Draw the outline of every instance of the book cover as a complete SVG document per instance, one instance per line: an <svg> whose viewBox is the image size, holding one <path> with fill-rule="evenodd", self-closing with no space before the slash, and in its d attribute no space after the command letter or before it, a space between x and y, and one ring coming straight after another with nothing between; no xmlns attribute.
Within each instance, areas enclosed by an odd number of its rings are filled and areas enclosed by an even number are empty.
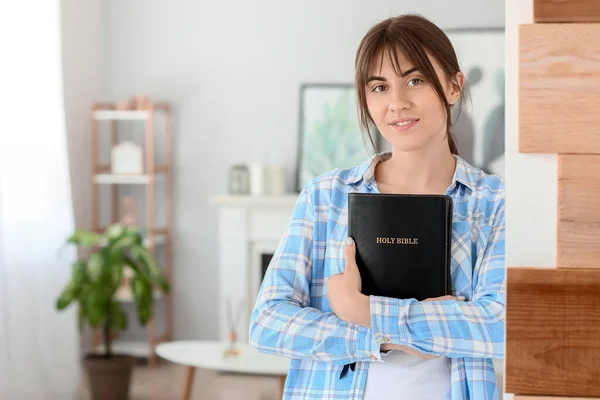
<svg viewBox="0 0 600 400"><path fill-rule="evenodd" d="M363 294L405 299L412 298L420 301L451 294L450 268L453 206L451 197L446 195L420 195L357 193L349 193L348 198L348 233L356 242L356 260L361 276Z"/></svg>

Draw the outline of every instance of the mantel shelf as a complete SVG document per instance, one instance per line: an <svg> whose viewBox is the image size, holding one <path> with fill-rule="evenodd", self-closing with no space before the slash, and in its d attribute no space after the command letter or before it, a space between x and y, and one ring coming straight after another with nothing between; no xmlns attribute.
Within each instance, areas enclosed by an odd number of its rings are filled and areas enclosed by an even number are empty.
<svg viewBox="0 0 600 400"><path fill-rule="evenodd" d="M241 195L227 195L213 196L209 198L209 202L215 205L241 207L264 206L294 206L299 194L291 193L279 196L271 196L267 195L263 196Z"/></svg>

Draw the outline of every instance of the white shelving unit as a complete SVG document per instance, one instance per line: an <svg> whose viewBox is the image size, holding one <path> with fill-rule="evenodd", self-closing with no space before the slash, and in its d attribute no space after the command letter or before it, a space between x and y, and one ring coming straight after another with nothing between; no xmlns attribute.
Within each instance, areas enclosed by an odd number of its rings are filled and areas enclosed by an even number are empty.
<svg viewBox="0 0 600 400"><path fill-rule="evenodd" d="M153 252L160 248L164 254L164 262L158 262L163 266L167 281L172 285L172 171L172 120L171 107L166 103L155 103L144 97L135 97L124 103L97 103L93 105L90 116L91 132L91 153L92 175L91 179L92 209L92 230L102 231L106 228L100 222L100 210L99 187L108 184L111 193L110 210L110 223L119 222L119 185L130 185L143 188L145 192L145 225L140 227L147 233L143 243ZM110 165L100 165L98 161L100 148L98 126L101 120L110 123L110 139L111 149L120 142L118 127L118 121L136 121L144 124L145 131L144 140L143 174L113 174ZM112 342L114 351L141 357L147 357L150 365L154 365L156 361L155 346L162 342L171 340L173 307L172 294L161 295L156 292L155 300L165 301L165 323L164 332L158 334L154 317L149 321L147 327L147 340L143 341L117 339ZM155 135L155 118L158 113L163 113L165 122L164 131L164 164L157 165L155 150L157 139ZM155 183L160 183L164 190L164 201L161 205L164 209L166 221L165 226L156 226L155 221L156 206L155 191ZM118 297L121 302L133 302L133 295L125 288L119 292ZM100 332L94 332L94 343L96 351L101 351L103 347Z"/></svg>

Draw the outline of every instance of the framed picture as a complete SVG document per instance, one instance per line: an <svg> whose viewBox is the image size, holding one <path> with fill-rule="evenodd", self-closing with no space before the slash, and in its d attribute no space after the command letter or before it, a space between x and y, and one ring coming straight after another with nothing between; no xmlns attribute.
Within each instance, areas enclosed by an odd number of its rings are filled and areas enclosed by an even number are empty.
<svg viewBox="0 0 600 400"><path fill-rule="evenodd" d="M504 84L505 71L504 28L475 28L473 29L451 29L445 31L454 46L461 68L466 78L467 85L470 95L470 101L465 103L458 118L454 115L454 125L452 131L457 140L457 144L460 156L473 165L482 169L487 172L504 176L505 132L504 109L505 105Z"/></svg>
<svg viewBox="0 0 600 400"><path fill-rule="evenodd" d="M337 168L346 168L355 166L367 160L371 154L369 141L364 142L359 124L356 94L353 84L303 84L300 90L299 148L298 157L296 190L300 192L305 185L317 176ZM373 128L374 139L379 137L377 130Z"/></svg>

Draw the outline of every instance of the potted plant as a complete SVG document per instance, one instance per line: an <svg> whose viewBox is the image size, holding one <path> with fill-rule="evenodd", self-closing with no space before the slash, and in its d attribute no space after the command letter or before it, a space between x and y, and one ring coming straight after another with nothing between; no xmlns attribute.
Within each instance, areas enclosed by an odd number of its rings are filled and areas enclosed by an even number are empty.
<svg viewBox="0 0 600 400"><path fill-rule="evenodd" d="M103 354L91 353L84 356L84 363L89 379L91 392L93 400L128 400L130 381L134 359L131 355L114 354L111 348L113 333L126 329L128 323L127 316L121 307L117 294L122 284L124 275L129 274L131 291L135 300L138 320L142 326L146 325L152 315L153 307L153 293L157 290L167 293L170 287L152 253L144 246L142 232L135 228L121 224L113 224L102 233L77 230L67 240L67 244L74 244L91 250L89 256L73 263L70 279L56 300L56 308L61 311L74 302L78 305L79 327L82 331L86 325L101 330L104 346Z"/></svg>

